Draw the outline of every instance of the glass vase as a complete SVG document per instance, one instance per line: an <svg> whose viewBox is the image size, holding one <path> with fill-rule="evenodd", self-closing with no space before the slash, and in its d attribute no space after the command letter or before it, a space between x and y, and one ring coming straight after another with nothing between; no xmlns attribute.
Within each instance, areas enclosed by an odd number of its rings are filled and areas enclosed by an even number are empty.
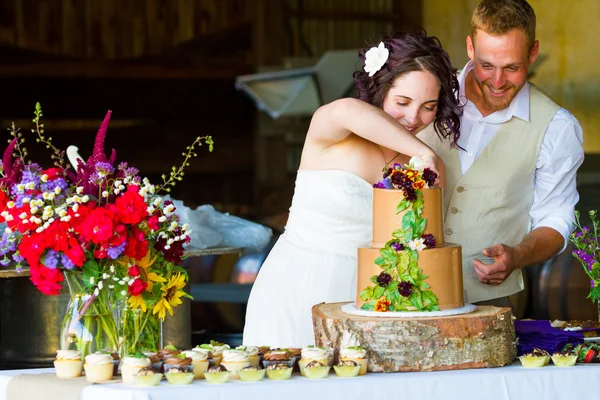
<svg viewBox="0 0 600 400"><path fill-rule="evenodd" d="M112 297L109 289L105 287L92 294L87 293L83 280L83 274L79 271L65 271L64 275L69 290L70 298L61 328L60 347L65 350L71 349L80 351L83 357L89 354L100 351L112 354L117 353L119 349L119 342L118 331L115 316L115 305L111 302Z"/></svg>
<svg viewBox="0 0 600 400"><path fill-rule="evenodd" d="M153 314L151 309L144 311L137 309L124 308L121 313L121 328L122 344L120 353L122 357L140 352L155 352L163 348L162 331L162 323L157 314Z"/></svg>

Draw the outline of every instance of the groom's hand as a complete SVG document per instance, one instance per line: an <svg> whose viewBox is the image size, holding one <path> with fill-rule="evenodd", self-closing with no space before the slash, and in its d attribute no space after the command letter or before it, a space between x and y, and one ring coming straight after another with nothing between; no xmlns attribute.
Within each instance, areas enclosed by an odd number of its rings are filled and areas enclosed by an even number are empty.
<svg viewBox="0 0 600 400"><path fill-rule="evenodd" d="M503 244L497 244L482 251L482 254L487 257L493 257L495 261L491 264L485 264L477 259L473 259L473 266L478 279L483 283L491 285L499 285L506 280L513 271L520 268L519 266L518 253L514 248Z"/></svg>

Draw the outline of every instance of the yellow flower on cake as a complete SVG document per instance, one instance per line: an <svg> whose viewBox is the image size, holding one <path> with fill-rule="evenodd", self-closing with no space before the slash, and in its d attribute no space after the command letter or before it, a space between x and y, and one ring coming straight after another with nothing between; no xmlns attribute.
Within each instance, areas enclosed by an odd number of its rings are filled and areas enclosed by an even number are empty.
<svg viewBox="0 0 600 400"><path fill-rule="evenodd" d="M384 299L379 299L375 305L375 311L380 312L384 312L388 311L388 307L389 307L391 303L388 301Z"/></svg>
<svg viewBox="0 0 600 400"><path fill-rule="evenodd" d="M153 308L153 314L158 314L160 318L164 320L166 316L167 310L172 317L173 314L173 307L182 304L180 298L185 296L185 292L182 291L186 284L185 276L178 273L171 276L166 284L161 287L162 296Z"/></svg>
<svg viewBox="0 0 600 400"><path fill-rule="evenodd" d="M417 179L419 180L414 181L412 185L413 189L423 189L425 186L425 181L421 179Z"/></svg>

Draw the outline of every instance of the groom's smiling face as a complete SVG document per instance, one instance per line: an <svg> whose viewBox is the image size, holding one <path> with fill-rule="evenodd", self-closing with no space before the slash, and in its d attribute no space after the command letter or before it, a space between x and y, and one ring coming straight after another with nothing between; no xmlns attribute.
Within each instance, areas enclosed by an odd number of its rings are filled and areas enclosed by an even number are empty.
<svg viewBox="0 0 600 400"><path fill-rule="evenodd" d="M467 39L467 46L468 54L474 64L474 77L480 93L486 106L493 112L507 108L527 80L528 67L536 60L538 49L538 42L533 43L532 49L528 49L527 37L524 31L519 29L514 29L496 36L479 29L473 39L470 35Z"/></svg>

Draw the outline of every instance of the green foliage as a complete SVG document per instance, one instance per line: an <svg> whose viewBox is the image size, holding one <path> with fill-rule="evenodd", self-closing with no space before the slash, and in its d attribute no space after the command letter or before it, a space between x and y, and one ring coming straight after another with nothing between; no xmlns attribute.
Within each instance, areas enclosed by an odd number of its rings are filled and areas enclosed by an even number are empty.
<svg viewBox="0 0 600 400"><path fill-rule="evenodd" d="M392 279L386 287L382 287L377 284L378 275L374 275L370 279L374 286L370 286L361 291L360 297L365 302L361 308L367 310L380 310L382 302L387 300L390 304L385 307L389 311L430 311L439 310L437 298L425 281L426 278L418 264L418 252L407 245L413 240L421 238L425 230L427 222L425 218L421 217L424 205L423 201L422 190L416 190L417 198L411 203L406 197L401 200L396 209L396 213L406 212L402 218L402 227L392 233L392 238L380 251L380 256L376 258L375 263L382 271L391 275ZM398 289L400 282L409 282L412 286L412 292L408 297L404 297ZM392 247L397 242L404 246L403 250L397 251Z"/></svg>

